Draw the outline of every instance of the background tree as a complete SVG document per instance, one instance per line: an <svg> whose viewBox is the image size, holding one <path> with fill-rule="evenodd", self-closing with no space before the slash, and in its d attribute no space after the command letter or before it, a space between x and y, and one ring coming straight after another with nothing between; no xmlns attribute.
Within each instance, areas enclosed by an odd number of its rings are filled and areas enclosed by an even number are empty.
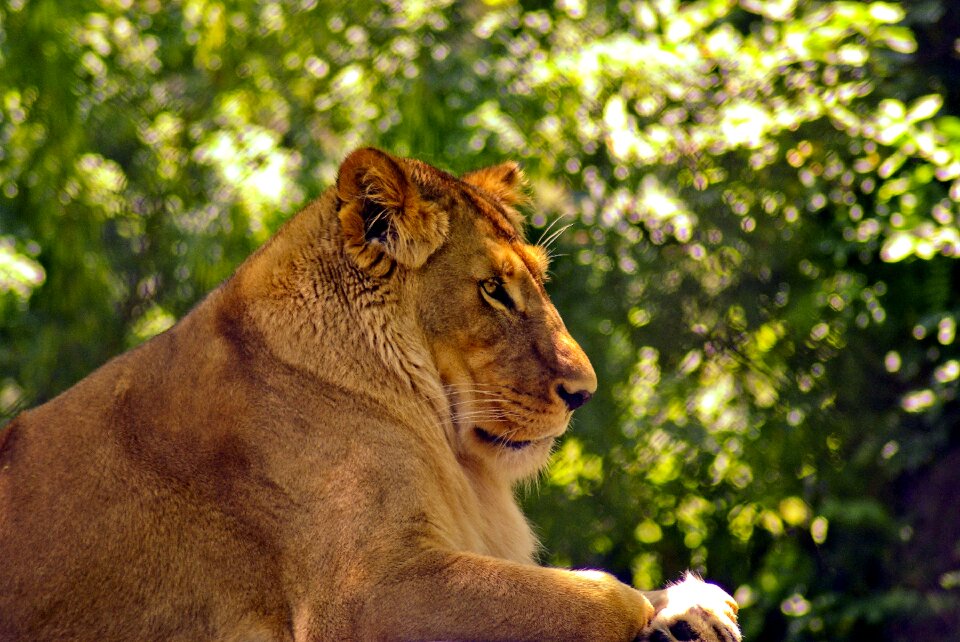
<svg viewBox="0 0 960 642"><path fill-rule="evenodd" d="M597 367L602 386L596 401L582 410L545 476L525 497L551 563L604 566L642 587L657 585L694 566L736 591L748 640L949 639L960 626L960 520L953 497L960 484L959 360L957 346L960 161L957 42L960 11L947 0L895 3L731 0L608 2L447 1L319 3L314 0L84 0L7 0L0 8L0 417L49 398L113 355L167 328L302 204L332 183L338 163L351 148L372 143L458 172L511 157L523 161L535 194L530 235L548 242L556 256L551 294Z"/></svg>

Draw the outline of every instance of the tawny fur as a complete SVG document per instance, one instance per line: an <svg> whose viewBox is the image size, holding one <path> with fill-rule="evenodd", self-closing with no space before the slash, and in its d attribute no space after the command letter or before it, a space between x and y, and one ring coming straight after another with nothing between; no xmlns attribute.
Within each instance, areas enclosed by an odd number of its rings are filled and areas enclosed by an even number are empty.
<svg viewBox="0 0 960 642"><path fill-rule="evenodd" d="M514 499L512 484L537 472L572 414L558 391L591 393L597 382L588 360L568 333L543 289L543 255L524 243L512 208L521 178L515 165L498 166L460 180L424 164L366 149L347 157L337 186L306 208L171 330L112 360L54 400L19 416L0 432L0 640L632 640L655 613L650 599L606 574L536 567L535 540ZM490 278L503 287L506 304L481 289ZM664 591L649 596L662 607Z"/></svg>

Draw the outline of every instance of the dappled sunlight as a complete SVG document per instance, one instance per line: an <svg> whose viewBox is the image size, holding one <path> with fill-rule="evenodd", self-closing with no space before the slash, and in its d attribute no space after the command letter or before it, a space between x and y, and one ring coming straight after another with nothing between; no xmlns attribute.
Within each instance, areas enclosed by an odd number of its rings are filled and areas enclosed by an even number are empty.
<svg viewBox="0 0 960 642"><path fill-rule="evenodd" d="M585 452L582 443L575 437L568 437L554 454L553 463L546 476L550 483L564 489L565 493L572 499L588 495L593 492L603 477L603 462L600 456Z"/></svg>
<svg viewBox="0 0 960 642"><path fill-rule="evenodd" d="M43 267L29 254L17 251L14 241L11 237L0 236L0 298L9 294L14 296L19 305L25 304L34 289L42 285L46 277ZM35 255L38 249L34 245L33 254Z"/></svg>
<svg viewBox="0 0 960 642"><path fill-rule="evenodd" d="M267 130L248 125L241 133L237 134L222 130L213 132L203 140L194 153L194 160L200 164L209 166L215 169L223 182L238 194L239 201L246 213L250 232L257 238L264 240L275 226L274 221L265 221L263 216L274 216L277 211L289 210L301 202L304 194L293 181L294 174L299 168L299 154L278 148L276 135Z"/></svg>

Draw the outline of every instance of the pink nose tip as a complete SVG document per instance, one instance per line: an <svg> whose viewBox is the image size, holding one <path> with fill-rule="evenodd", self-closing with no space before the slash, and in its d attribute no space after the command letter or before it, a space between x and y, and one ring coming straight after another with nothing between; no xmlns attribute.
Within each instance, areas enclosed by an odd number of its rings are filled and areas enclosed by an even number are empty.
<svg viewBox="0 0 960 642"><path fill-rule="evenodd" d="M561 384L557 386L557 394L565 403L569 410L573 411L579 408L589 401L593 394L585 390L574 392L570 392Z"/></svg>

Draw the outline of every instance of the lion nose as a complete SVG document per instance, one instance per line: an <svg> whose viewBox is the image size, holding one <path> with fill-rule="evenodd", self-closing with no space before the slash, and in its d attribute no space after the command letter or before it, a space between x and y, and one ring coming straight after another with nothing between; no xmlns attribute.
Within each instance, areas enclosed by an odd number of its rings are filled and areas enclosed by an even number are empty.
<svg viewBox="0 0 960 642"><path fill-rule="evenodd" d="M570 411L578 409L590 400L597 388L597 379L596 374L588 358L579 345L566 331L561 322L560 332L555 335L556 377L552 382L555 393Z"/></svg>
<svg viewBox="0 0 960 642"><path fill-rule="evenodd" d="M563 384L559 384L556 389L558 395L564 402L570 411L576 410L589 401L592 396L592 392L585 390L581 390L573 392L568 391Z"/></svg>

